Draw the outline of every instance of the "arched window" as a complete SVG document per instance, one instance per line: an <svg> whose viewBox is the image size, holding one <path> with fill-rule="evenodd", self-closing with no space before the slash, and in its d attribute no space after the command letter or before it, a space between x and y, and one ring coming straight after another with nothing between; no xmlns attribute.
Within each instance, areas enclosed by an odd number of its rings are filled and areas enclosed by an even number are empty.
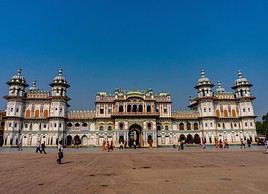
<svg viewBox="0 0 268 194"><path fill-rule="evenodd" d="M27 119L28 118L30 117L30 110L27 110L25 115Z"/></svg>
<svg viewBox="0 0 268 194"><path fill-rule="evenodd" d="M219 117L220 117L220 110L216 110L216 116Z"/></svg>
<svg viewBox="0 0 268 194"><path fill-rule="evenodd" d="M104 127L102 126L100 126L99 129L101 131L103 131Z"/></svg>
<svg viewBox="0 0 268 194"><path fill-rule="evenodd" d="M233 108L232 113L232 117L236 117L236 112Z"/></svg>
<svg viewBox="0 0 268 194"><path fill-rule="evenodd" d="M194 130L198 130L198 123L194 123Z"/></svg>
<svg viewBox="0 0 268 194"><path fill-rule="evenodd" d="M111 131L112 130L112 126L108 126L108 130Z"/></svg>
<svg viewBox="0 0 268 194"><path fill-rule="evenodd" d="M44 117L47 118L48 116L48 110L44 110Z"/></svg>
<svg viewBox="0 0 268 194"><path fill-rule="evenodd" d="M157 126L157 130L161 130L162 128L161 124L158 124Z"/></svg>
<svg viewBox="0 0 268 194"><path fill-rule="evenodd" d="M83 127L87 127L89 125L87 123L83 123L82 126Z"/></svg>
<svg viewBox="0 0 268 194"><path fill-rule="evenodd" d="M184 130L184 123L180 123L179 126L179 130Z"/></svg>
<svg viewBox="0 0 268 194"><path fill-rule="evenodd" d="M169 128L166 124L165 129L165 130L169 130Z"/></svg>
<svg viewBox="0 0 268 194"><path fill-rule="evenodd" d="M124 110L122 109L124 109L122 105L120 105L119 108L119 112L123 112Z"/></svg>
<svg viewBox="0 0 268 194"><path fill-rule="evenodd" d="M139 112L143 112L143 106L141 105L139 105Z"/></svg>
<svg viewBox="0 0 268 194"><path fill-rule="evenodd" d="M124 129L124 124L122 123L119 124L119 129L122 130Z"/></svg>
<svg viewBox="0 0 268 194"><path fill-rule="evenodd" d="M80 124L79 123L75 123L75 127L80 127Z"/></svg>
<svg viewBox="0 0 268 194"><path fill-rule="evenodd" d="M137 105L133 105L133 112L137 112Z"/></svg>
<svg viewBox="0 0 268 194"><path fill-rule="evenodd" d="M226 110L224 110L224 117L228 117L228 111Z"/></svg>
<svg viewBox="0 0 268 194"><path fill-rule="evenodd" d="M72 127L73 126L72 123L68 123L67 125L68 127Z"/></svg>
<svg viewBox="0 0 268 194"><path fill-rule="evenodd" d="M127 108L127 112L131 112L131 105L128 105Z"/></svg>
<svg viewBox="0 0 268 194"><path fill-rule="evenodd" d="M152 125L149 121L149 123L147 123L147 127L149 131L150 130L152 129Z"/></svg>
<svg viewBox="0 0 268 194"><path fill-rule="evenodd" d="M191 125L188 121L187 124L187 130L191 130Z"/></svg>
<svg viewBox="0 0 268 194"><path fill-rule="evenodd" d="M222 124L218 123L218 127L221 127L221 125Z"/></svg>
<svg viewBox="0 0 268 194"><path fill-rule="evenodd" d="M35 118L39 118L40 114L39 115L39 110L36 110L35 113Z"/></svg>
<svg viewBox="0 0 268 194"><path fill-rule="evenodd" d="M149 105L147 105L147 112L151 112L151 106Z"/></svg>

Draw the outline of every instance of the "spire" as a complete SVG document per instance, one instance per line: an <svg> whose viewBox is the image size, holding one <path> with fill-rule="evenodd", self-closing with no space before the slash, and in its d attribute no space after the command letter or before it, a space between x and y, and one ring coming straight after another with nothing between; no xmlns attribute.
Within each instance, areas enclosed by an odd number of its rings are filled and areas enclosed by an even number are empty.
<svg viewBox="0 0 268 194"><path fill-rule="evenodd" d="M33 91L38 90L37 83L37 81L33 81L32 86L28 89L31 91Z"/></svg>
<svg viewBox="0 0 268 194"><path fill-rule="evenodd" d="M221 82L219 81L218 80L217 85L216 92L219 93L225 92L225 90L222 86Z"/></svg>
<svg viewBox="0 0 268 194"><path fill-rule="evenodd" d="M199 80L197 81L197 85L195 87L196 89L202 86L207 86L212 87L214 86L211 82L206 76L205 71L202 69L201 71Z"/></svg>
<svg viewBox="0 0 268 194"><path fill-rule="evenodd" d="M58 71L58 76L62 76L63 75L62 68L59 68Z"/></svg>
<svg viewBox="0 0 268 194"><path fill-rule="evenodd" d="M238 74L238 79L244 78L243 77L243 75L241 71L239 70L238 69L237 76Z"/></svg>
<svg viewBox="0 0 268 194"><path fill-rule="evenodd" d="M22 74L22 69L20 67L17 71L17 76L21 76Z"/></svg>
<svg viewBox="0 0 268 194"><path fill-rule="evenodd" d="M202 69L201 72L201 78L205 78L206 77L204 69Z"/></svg>
<svg viewBox="0 0 268 194"><path fill-rule="evenodd" d="M244 77L241 71L239 70L237 73L237 78L234 83L234 86L232 88L234 89L238 87L241 87L246 86L250 87L253 85L251 84L250 84L248 80Z"/></svg>

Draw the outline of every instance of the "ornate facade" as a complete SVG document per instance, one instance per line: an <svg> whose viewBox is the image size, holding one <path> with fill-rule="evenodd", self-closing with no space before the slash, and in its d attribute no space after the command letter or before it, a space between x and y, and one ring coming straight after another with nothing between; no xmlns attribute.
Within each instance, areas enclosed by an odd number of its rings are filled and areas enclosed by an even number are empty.
<svg viewBox="0 0 268 194"><path fill-rule="evenodd" d="M254 140L256 135L255 116L252 102L255 98L251 93L251 85L241 72L238 73L238 78L235 80L232 92L226 92L219 81L215 91L212 90L214 86L203 71L195 87L197 91L197 96L190 99L189 110L185 111L173 111L171 97L169 93L156 93L151 90L133 91L125 91L116 89L112 95L105 92L97 92L95 111L70 111L68 103L70 99L67 95L67 90L69 87L61 69L51 83L51 91L43 91L38 89L36 82L27 90L28 85L20 69L17 74L7 83L9 87L8 94L5 98L7 102L5 122L4 146L15 146L21 138L23 146L35 146L38 141L46 142L47 146L56 146L59 140L63 140L64 144L67 146L79 145L84 146L101 146L104 140L113 141L114 145L118 146L121 141L126 142L131 146L134 140L142 147L148 147L150 142L154 147L161 146L170 146L178 143L179 140L183 140L187 143L192 144L199 144L202 140L212 144L216 140L227 139L229 143L239 143L241 138L248 138Z"/></svg>

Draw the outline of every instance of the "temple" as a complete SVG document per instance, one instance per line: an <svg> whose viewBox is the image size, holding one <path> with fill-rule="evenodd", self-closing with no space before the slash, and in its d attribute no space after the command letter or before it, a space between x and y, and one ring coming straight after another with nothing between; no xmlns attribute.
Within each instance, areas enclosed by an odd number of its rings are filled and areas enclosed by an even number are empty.
<svg viewBox="0 0 268 194"><path fill-rule="evenodd" d="M231 91L227 92L219 81L214 91L214 86L206 76L204 71L202 71L195 87L197 95L189 99L189 108L185 111L173 111L171 95L165 92L157 93L151 89L143 90L125 90L117 89L111 94L104 92L97 92L96 97L95 110L80 111L70 110L69 99L67 91L70 86L65 78L61 68L51 83L51 88L48 92L39 89L35 80L29 88L20 68L17 73L7 83L8 87L8 94L4 97L7 101L4 131L3 146L16 146L19 140L22 140L23 146L36 146L38 141L45 142L47 146L56 146L61 139L66 146L101 146L104 141L113 141L114 145L118 147L120 142L127 142L128 146L132 146L134 141L140 147L147 147L151 144L154 147L177 145L179 141L185 141L186 144L200 144L202 140L209 144L213 144L217 141L226 139L231 144L235 144L239 143L241 139L250 139L254 141L256 134L254 107L252 103L255 98L251 93L252 85L239 71Z"/></svg>

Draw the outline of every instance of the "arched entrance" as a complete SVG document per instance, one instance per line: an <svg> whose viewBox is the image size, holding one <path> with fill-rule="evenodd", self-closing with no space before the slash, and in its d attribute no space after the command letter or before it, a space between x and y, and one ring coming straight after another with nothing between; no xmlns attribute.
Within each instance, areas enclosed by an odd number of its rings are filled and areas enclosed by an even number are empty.
<svg viewBox="0 0 268 194"><path fill-rule="evenodd" d="M68 146L72 144L72 136L68 135L67 138L67 144Z"/></svg>
<svg viewBox="0 0 268 194"><path fill-rule="evenodd" d="M81 140L79 136L77 134L74 138L74 145L80 145L81 144Z"/></svg>
<svg viewBox="0 0 268 194"><path fill-rule="evenodd" d="M82 138L82 144L83 146L87 146L88 144L88 139L86 135L85 134Z"/></svg>
<svg viewBox="0 0 268 194"><path fill-rule="evenodd" d="M186 143L189 144L193 144L193 138L191 134L188 134L186 139Z"/></svg>
<svg viewBox="0 0 268 194"><path fill-rule="evenodd" d="M142 127L139 125L136 124L132 125L129 129L129 147L131 147L135 144L133 143L136 142L136 145L139 146L143 143L142 131Z"/></svg>
<svg viewBox="0 0 268 194"><path fill-rule="evenodd" d="M201 142L200 136L197 134L194 135L194 140L193 140L195 144L200 144Z"/></svg>

